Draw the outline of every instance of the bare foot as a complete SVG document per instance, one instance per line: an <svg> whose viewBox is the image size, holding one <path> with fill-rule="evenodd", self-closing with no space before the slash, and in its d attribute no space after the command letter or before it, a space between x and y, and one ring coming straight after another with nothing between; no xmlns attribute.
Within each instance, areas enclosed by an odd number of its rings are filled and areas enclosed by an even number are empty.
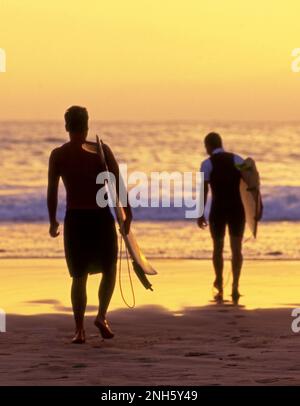
<svg viewBox="0 0 300 406"><path fill-rule="evenodd" d="M223 300L223 289L222 282L219 282L216 280L213 285L214 287L217 291L214 295L214 300L217 302L222 302Z"/></svg>
<svg viewBox="0 0 300 406"><path fill-rule="evenodd" d="M238 287L233 287L232 290L232 300L234 304L238 304L240 297L241 296L239 292Z"/></svg>
<svg viewBox="0 0 300 406"><path fill-rule="evenodd" d="M101 336L105 339L112 339L114 336L114 334L111 329L106 319L105 319L98 317L97 317L94 322L95 326L99 329Z"/></svg>
<svg viewBox="0 0 300 406"><path fill-rule="evenodd" d="M81 330L77 330L75 333L75 335L72 340L72 343L75 344L84 344L85 342L85 332L82 328Z"/></svg>
<svg viewBox="0 0 300 406"><path fill-rule="evenodd" d="M217 303L219 304L223 303L223 292L219 292L217 293L213 296L213 300Z"/></svg>

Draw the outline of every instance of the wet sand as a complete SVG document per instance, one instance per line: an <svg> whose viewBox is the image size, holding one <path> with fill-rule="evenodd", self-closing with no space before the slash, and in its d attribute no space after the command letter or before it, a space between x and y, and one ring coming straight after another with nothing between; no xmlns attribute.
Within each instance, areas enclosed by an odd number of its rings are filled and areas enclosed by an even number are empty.
<svg viewBox="0 0 300 406"><path fill-rule="evenodd" d="M228 301L221 305L209 303L211 292L211 275L208 261L158 261L160 275L152 279L156 293L146 292L136 284L138 306L135 310L121 309L117 291L109 317L116 336L113 340L102 341L92 323L96 306L93 297L94 282L90 288L90 306L86 323L87 341L86 345L72 345L73 322L69 306L68 297L63 300L62 295L69 286L62 286L62 280L68 281L61 260L29 260L22 263L23 271L31 269L24 281L21 276L18 284L13 272L21 272L20 263L6 261L1 264L7 275L0 289L1 308L9 308L7 319L7 333L0 333L0 385L158 385L300 385L299 335L291 331L291 308L299 306L296 301L299 282L299 263L265 261L261 263L254 261L245 265L242 290L245 295L241 300L241 306L234 306ZM160 296L163 306L158 306L156 302ZM267 274L274 276L266 284ZM254 304L264 298L261 307ZM264 283L257 284L258 274ZM10 278L15 280L16 287L11 285ZM207 292L205 298L200 296L203 291ZM22 300L30 295L30 300Z"/></svg>
<svg viewBox="0 0 300 406"><path fill-rule="evenodd" d="M299 336L291 332L290 325L291 320L290 311L286 309L256 310L247 311L240 308L225 306L209 306L203 308L185 309L180 316L159 308L139 308L134 311L124 310L111 312L110 320L117 336L112 340L103 341L93 327L91 316L87 321L87 343L83 345L70 345L70 335L73 326L71 315L8 316L8 332L0 335L0 385L194 385L300 385Z"/></svg>

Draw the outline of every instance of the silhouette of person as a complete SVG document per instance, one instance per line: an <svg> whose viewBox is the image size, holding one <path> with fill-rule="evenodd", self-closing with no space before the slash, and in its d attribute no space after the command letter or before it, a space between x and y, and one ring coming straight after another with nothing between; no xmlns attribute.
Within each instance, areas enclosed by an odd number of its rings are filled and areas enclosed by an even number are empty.
<svg viewBox="0 0 300 406"><path fill-rule="evenodd" d="M88 112L84 107L72 106L65 112L65 127L71 140L51 152L49 161L47 201L50 225L49 234L54 238L58 236L59 223L56 218L59 179L62 178L66 191L66 210L64 222L64 244L66 261L72 281L71 297L76 329L72 343L85 343L84 317L87 301L86 286L88 274L96 274L102 272L102 278L99 288L99 310L94 323L104 338L112 338L114 335L106 319L106 315L115 286L118 245L114 220L108 206L103 208L98 207L96 201L96 194L100 186L96 184L96 178L99 173L105 171L105 167L98 155L87 152L82 147L88 133ZM118 182L119 176L119 168L109 147L104 143L104 151L109 171L113 174ZM132 216L131 209L129 203L125 209L126 216L125 233L129 232Z"/></svg>
<svg viewBox="0 0 300 406"><path fill-rule="evenodd" d="M204 203L206 204L210 185L212 197L211 207L209 217L209 225L210 231L213 241L213 264L215 272L215 277L214 286L218 292L215 297L216 301L223 300L223 268L224 264L223 257L224 240L226 228L228 225L232 257L232 271L233 275L232 292L232 298L234 302L238 301L240 296L239 289L239 280L243 261L242 250L242 241L245 228L245 214L240 194L240 187L241 172L237 169L237 165L241 165L244 161L239 155L234 154L224 151L221 136L217 133L212 132L206 136L204 142L209 158L202 162L200 171L204 173ZM204 215L197 220L199 228L205 228L207 223Z"/></svg>

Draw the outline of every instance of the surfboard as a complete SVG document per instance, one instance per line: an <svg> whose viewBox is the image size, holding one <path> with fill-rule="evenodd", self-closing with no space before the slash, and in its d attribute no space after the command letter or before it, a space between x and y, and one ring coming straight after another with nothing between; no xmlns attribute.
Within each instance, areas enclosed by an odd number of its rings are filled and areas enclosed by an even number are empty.
<svg viewBox="0 0 300 406"><path fill-rule="evenodd" d="M124 241L133 265L134 270L139 279L146 289L152 290L152 286L145 275L156 275L157 271L152 266L143 253L138 244L135 236L131 228L127 236L124 231L124 223L126 216L123 206L116 196L116 191L112 181L108 180L106 184L107 190L112 199L116 203L113 208L115 216L120 228L120 232ZM97 143L86 142L81 146L86 151L98 154L101 160L104 164L109 178L110 173L107 164L102 141L97 137Z"/></svg>
<svg viewBox="0 0 300 406"><path fill-rule="evenodd" d="M255 161L251 158L247 158L242 165L238 165L238 169L241 171L240 192L241 197L245 212L247 226L255 239L257 236L258 222L262 214L262 201L260 191L260 181L259 174L256 167Z"/></svg>

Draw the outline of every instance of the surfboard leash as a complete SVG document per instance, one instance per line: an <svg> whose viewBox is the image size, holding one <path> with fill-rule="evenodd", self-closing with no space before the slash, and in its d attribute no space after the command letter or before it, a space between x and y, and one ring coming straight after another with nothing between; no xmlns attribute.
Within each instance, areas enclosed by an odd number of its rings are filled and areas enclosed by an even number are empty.
<svg viewBox="0 0 300 406"><path fill-rule="evenodd" d="M123 301L126 306L131 309L135 308L136 301L132 278L130 265L128 251L126 247L125 248L127 262L128 274L130 283L130 287L132 295L132 305L129 304L125 298L125 297L122 286L122 280L121 276L122 272L122 251L123 239L122 234L120 234L120 238L119 259L119 283L120 293Z"/></svg>
<svg viewBox="0 0 300 406"><path fill-rule="evenodd" d="M224 291L225 289L228 285L231 279L231 275L232 273L229 269L227 272L227 275L225 279L225 284L224 282L223 286ZM212 287L212 296L214 296L215 290L216 289L213 285Z"/></svg>

